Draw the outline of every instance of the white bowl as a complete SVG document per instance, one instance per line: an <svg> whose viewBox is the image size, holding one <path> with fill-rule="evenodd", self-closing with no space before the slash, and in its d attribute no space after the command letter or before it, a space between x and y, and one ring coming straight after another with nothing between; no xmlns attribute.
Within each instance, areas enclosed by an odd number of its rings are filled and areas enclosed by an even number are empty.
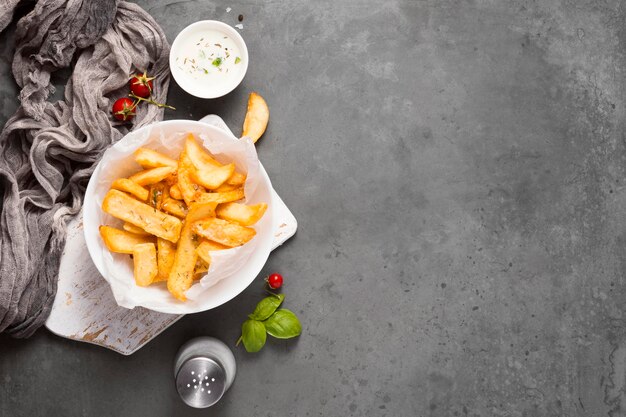
<svg viewBox="0 0 626 417"><path fill-rule="evenodd" d="M180 87L190 94L200 98L216 98L221 97L229 93L239 85L245 76L247 71L249 58L247 48L245 43L239 32L229 25L219 21L209 20L205 20L196 22L188 26L177 35L171 46L169 61L170 70L174 78ZM195 80L181 70L176 63L176 59L181 51L184 41L196 33L201 32L206 30L213 30L221 32L228 36L232 39L239 49L241 54L241 67L238 68L240 72L238 76L231 79L226 83L213 86L207 86L200 83Z"/></svg>
<svg viewBox="0 0 626 417"><path fill-rule="evenodd" d="M204 291L201 295L183 302L176 300L168 291L164 283L154 284L148 287L140 287L135 284L132 273L132 262L128 255L110 253L101 238L98 229L103 224L121 228L122 222L105 213L101 208L102 199L114 178L125 177L141 169L134 161L133 152L142 145L175 157L183 147L183 133L193 133L197 136L202 135L212 141L223 143L240 140L221 129L198 121L182 120L170 120L152 124L130 133L106 151L102 161L96 168L90 179L86 192L83 210L84 233L88 250L95 265L106 281L110 284L117 303L124 307L131 308L138 306L165 313L176 314L185 314L204 311L220 306L239 294L258 276L268 257L273 243L274 219L273 211L275 206L270 179L260 162L258 172L258 183L250 195L246 185L246 198L249 203L266 202L268 206L266 213L258 223L254 225L257 232L255 239L255 249L237 271ZM215 155L223 160L226 155ZM201 285L195 281L194 286ZM160 143L165 143L167 149Z"/></svg>

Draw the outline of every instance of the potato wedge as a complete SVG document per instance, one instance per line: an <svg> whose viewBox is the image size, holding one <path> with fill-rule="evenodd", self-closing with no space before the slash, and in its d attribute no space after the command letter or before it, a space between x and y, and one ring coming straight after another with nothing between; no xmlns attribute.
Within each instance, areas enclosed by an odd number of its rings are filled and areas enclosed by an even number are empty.
<svg viewBox="0 0 626 417"><path fill-rule="evenodd" d="M183 200L183 197L179 186L177 182L176 184L172 185L169 190L169 193L171 197L177 200Z"/></svg>
<svg viewBox="0 0 626 417"><path fill-rule="evenodd" d="M107 247L111 252L128 254L132 254L134 246L145 243L152 243L155 239L150 236L142 236L108 226L100 226L99 231L104 242Z"/></svg>
<svg viewBox="0 0 626 417"><path fill-rule="evenodd" d="M160 182L150 186L149 193L150 191L149 197L147 203L152 207L160 211L162 206L163 201L169 199L169 188L164 182Z"/></svg>
<svg viewBox="0 0 626 417"><path fill-rule="evenodd" d="M205 274L208 270L210 265L203 260L199 258L198 257L194 270L194 275L195 279L197 279L201 278L201 275Z"/></svg>
<svg viewBox="0 0 626 417"><path fill-rule="evenodd" d="M264 214L267 208L267 203L261 203L254 205L248 205L237 203L225 203L219 205L216 210L216 216L222 219L237 223L243 226L250 226L256 223Z"/></svg>
<svg viewBox="0 0 626 417"><path fill-rule="evenodd" d="M260 95L253 91L249 96L247 111L243 125L242 137L247 136L251 138L254 143L262 136L266 129L269 121L269 109L266 102Z"/></svg>
<svg viewBox="0 0 626 417"><path fill-rule="evenodd" d="M222 167L221 163L211 156L209 152L204 149L196 140L193 134L188 134L185 144L185 151L191 162L198 170L209 169L213 167ZM234 185L243 185L246 179L246 175L240 173L235 171L226 182L227 184Z"/></svg>
<svg viewBox="0 0 626 417"><path fill-rule="evenodd" d="M136 162L140 164L144 168L154 168L167 166L172 167L176 169L178 164L176 160L154 150L142 147L135 151L135 158Z"/></svg>
<svg viewBox="0 0 626 417"><path fill-rule="evenodd" d="M186 300L185 292L189 289L193 280L193 273L197 259L197 256L192 238L192 232L183 230L183 233L179 242L177 250L175 255L175 259L167 281L167 288L174 297L182 301Z"/></svg>
<svg viewBox="0 0 626 417"><path fill-rule="evenodd" d="M143 201L147 200L149 195L149 191L145 188L133 181L129 179L125 178L116 179L112 184L111 188L126 192L131 194Z"/></svg>
<svg viewBox="0 0 626 417"><path fill-rule="evenodd" d="M215 210L218 204L212 203L194 203L189 207L189 211L185 220L185 224L191 224L195 222L209 218L215 218Z"/></svg>
<svg viewBox="0 0 626 417"><path fill-rule="evenodd" d="M122 226L125 231L126 231L133 234L143 236L152 236L144 230L130 223L126 222Z"/></svg>
<svg viewBox="0 0 626 417"><path fill-rule="evenodd" d="M196 248L196 253L200 259L201 259L210 266L211 260L211 256L210 258L209 250L203 247L202 248L202 244Z"/></svg>
<svg viewBox="0 0 626 417"><path fill-rule="evenodd" d="M185 152L181 152L179 160L178 177L178 184L185 203L189 206L192 202L196 201L199 195L203 193L205 189L192 181L192 175L196 168L193 165Z"/></svg>
<svg viewBox="0 0 626 417"><path fill-rule="evenodd" d="M163 167L159 167L141 171L129 177L129 179L142 186L154 184L159 182L163 180L169 176L176 171L176 168L167 166Z"/></svg>
<svg viewBox="0 0 626 417"><path fill-rule="evenodd" d="M197 169L192 172L192 177L194 181L208 189L212 190L219 187L231 177L235 170L235 165L232 163L218 167L212 167L208 169Z"/></svg>
<svg viewBox="0 0 626 417"><path fill-rule="evenodd" d="M209 169L212 167L219 167L223 165L213 158L196 140L193 134L189 134L186 139L185 146L185 153L189 158L192 164L198 169Z"/></svg>
<svg viewBox="0 0 626 417"><path fill-rule="evenodd" d="M194 223L199 220L209 218L215 215L215 211L216 205L211 203L207 204L200 204L196 203L191 205L181 233L177 248L173 265L168 278L167 285L169 291L176 298L182 301L186 300L185 292L189 289L193 281L193 274L198 255L195 250L198 243L198 238L193 229Z"/></svg>
<svg viewBox="0 0 626 417"><path fill-rule="evenodd" d="M176 169L170 176L166 177L163 181L166 185L170 187L178 183L178 174Z"/></svg>
<svg viewBox="0 0 626 417"><path fill-rule="evenodd" d="M214 241L208 240L202 240L199 246L197 247L202 247L201 251L216 251L230 249L229 247L221 244Z"/></svg>
<svg viewBox="0 0 626 417"><path fill-rule="evenodd" d="M182 228L182 222L177 218L157 210L146 204L134 199L128 195L118 190L110 190L106 195L102 204L102 209L107 213L122 220L133 224L156 236L173 242L177 242Z"/></svg>
<svg viewBox="0 0 626 417"><path fill-rule="evenodd" d="M254 237L256 233L254 229L246 227L224 220L216 218L209 218L207 219L196 222L193 229L198 235L204 238L224 245L230 247L234 247L243 245Z"/></svg>
<svg viewBox="0 0 626 417"><path fill-rule="evenodd" d="M232 174L232 175L226 182L226 184L233 185L242 185L244 184L247 176L236 171Z"/></svg>
<svg viewBox="0 0 626 417"><path fill-rule="evenodd" d="M164 239L157 238L157 260L158 272L157 276L153 282L158 282L167 281L170 272L174 261L176 250L176 245L173 243Z"/></svg>
<svg viewBox="0 0 626 417"><path fill-rule="evenodd" d="M162 203L161 209L164 211L181 219L185 217L187 213L187 208L184 202L176 200L170 198Z"/></svg>
<svg viewBox="0 0 626 417"><path fill-rule="evenodd" d="M196 249L198 256L208 264L210 265L211 262L210 251L229 249L228 247L212 241L208 241L204 240Z"/></svg>
<svg viewBox="0 0 626 417"><path fill-rule="evenodd" d="M224 183L213 191L221 193L222 192L237 190L236 189L241 188L241 186L239 185L233 185L226 183Z"/></svg>
<svg viewBox="0 0 626 417"><path fill-rule="evenodd" d="M238 189L231 191L220 193L203 193L198 196L197 201L201 203L207 203L211 202L216 203L226 203L236 201L245 197L243 188L238 188Z"/></svg>
<svg viewBox="0 0 626 417"><path fill-rule="evenodd" d="M153 243L142 243L134 246L133 251L134 275L136 284L143 287L150 285L152 283L158 272L157 261L157 256L155 246Z"/></svg>

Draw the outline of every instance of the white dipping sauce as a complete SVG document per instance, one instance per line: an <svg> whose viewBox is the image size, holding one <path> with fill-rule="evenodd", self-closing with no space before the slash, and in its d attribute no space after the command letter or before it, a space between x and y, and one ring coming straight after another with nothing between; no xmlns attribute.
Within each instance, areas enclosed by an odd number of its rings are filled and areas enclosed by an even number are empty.
<svg viewBox="0 0 626 417"><path fill-rule="evenodd" d="M182 42L178 53L175 58L175 65L186 75L202 86L208 88L214 88L218 86L228 84L236 80L240 74L240 70L244 67L242 57L239 49L233 40L226 34L217 30L197 30L188 35Z"/></svg>

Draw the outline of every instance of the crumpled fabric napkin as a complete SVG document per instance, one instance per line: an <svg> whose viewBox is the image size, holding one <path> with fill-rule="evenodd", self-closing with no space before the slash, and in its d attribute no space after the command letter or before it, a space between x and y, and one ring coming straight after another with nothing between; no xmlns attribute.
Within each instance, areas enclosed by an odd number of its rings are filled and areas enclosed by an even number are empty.
<svg viewBox="0 0 626 417"><path fill-rule="evenodd" d="M168 55L169 45L161 28L149 14L135 4L113 0L38 0L31 11L17 23L15 38L15 52L12 69L16 81L20 88L20 107L7 122L0 135L0 332L7 332L16 337L29 337L44 323L49 314L56 291L60 259L64 245L66 224L70 217L79 212L88 180L102 154L110 145L123 137L129 131L163 118L163 110L151 105L140 105L131 126L112 120L110 109L115 100L128 94L129 73L146 70L154 77L154 99L165 103L169 81ZM51 74L62 68L73 68L65 86L63 100L52 102L48 99L55 88L50 84ZM9 24L20 0L0 0L0 32Z"/></svg>

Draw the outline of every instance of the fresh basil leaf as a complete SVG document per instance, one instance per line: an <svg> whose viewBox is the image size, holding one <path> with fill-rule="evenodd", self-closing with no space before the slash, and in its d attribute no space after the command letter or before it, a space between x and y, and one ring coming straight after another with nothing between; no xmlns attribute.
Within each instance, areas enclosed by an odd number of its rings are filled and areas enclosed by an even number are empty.
<svg viewBox="0 0 626 417"><path fill-rule="evenodd" d="M267 333L276 338L283 339L287 339L295 337L301 334L301 325L296 315L288 309L279 309L266 320L264 322Z"/></svg>
<svg viewBox="0 0 626 417"><path fill-rule="evenodd" d="M258 352L264 345L266 341L266 332L264 324L262 322L255 320L246 320L242 326L242 341L247 352L253 353L254 352Z"/></svg>
<svg viewBox="0 0 626 417"><path fill-rule="evenodd" d="M253 313L249 315L250 319L262 321L268 318L276 311L283 301L285 297L284 294L277 294L265 298L260 301L257 305Z"/></svg>

